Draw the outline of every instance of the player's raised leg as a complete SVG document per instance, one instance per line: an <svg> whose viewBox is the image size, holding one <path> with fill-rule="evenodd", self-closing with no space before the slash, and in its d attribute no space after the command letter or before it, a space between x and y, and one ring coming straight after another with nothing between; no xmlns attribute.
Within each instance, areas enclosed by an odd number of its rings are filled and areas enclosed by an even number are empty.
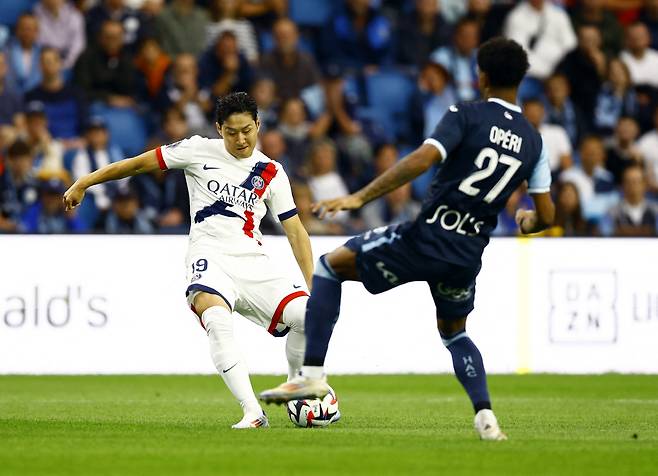
<svg viewBox="0 0 658 476"><path fill-rule="evenodd" d="M218 295L201 292L194 297L194 308L207 332L209 338L211 357L218 372L231 392L241 405L244 415L241 421L231 427L237 429L243 429L265 427L269 426L268 420L254 394L245 362L239 351L233 335L233 322L232 313L228 304Z"/></svg>
<svg viewBox="0 0 658 476"><path fill-rule="evenodd" d="M290 329L286 339L286 356L288 364L288 382L299 375L303 363L306 343L305 333L305 315L308 297L299 297L289 302L284 311L283 316L283 321Z"/></svg>
<svg viewBox="0 0 658 476"><path fill-rule="evenodd" d="M482 440L502 440L507 439L500 429L492 409L488 390L486 374L482 357L477 347L466 333L466 317L455 319L442 319L438 316L437 321L438 328L444 345L451 353L455 375L466 391L471 401L476 414L474 422L475 428Z"/></svg>
<svg viewBox="0 0 658 476"><path fill-rule="evenodd" d="M347 280L358 280L356 269L356 253L345 247L341 247L329 254L321 256L316 265L312 283L312 292L307 304L305 320L306 348L301 375L273 389L267 390L260 394L261 400L271 403L282 403L290 400L313 397L321 398L329 392L329 387L324 376L324 364L329 342L339 315L340 304L342 291L342 281Z"/></svg>

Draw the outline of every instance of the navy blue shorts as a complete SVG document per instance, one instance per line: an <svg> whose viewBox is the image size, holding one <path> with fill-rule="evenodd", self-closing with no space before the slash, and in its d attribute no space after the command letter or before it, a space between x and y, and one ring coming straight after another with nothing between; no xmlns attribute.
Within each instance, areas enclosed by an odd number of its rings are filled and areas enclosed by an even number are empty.
<svg viewBox="0 0 658 476"><path fill-rule="evenodd" d="M475 280L481 266L464 267L436 258L429 259L418 254L399 233L399 225L391 225L366 232L347 241L344 246L357 253L357 272L366 289L373 294L378 294L409 282L424 281L428 283L437 309L437 317L448 320L466 317L474 309Z"/></svg>

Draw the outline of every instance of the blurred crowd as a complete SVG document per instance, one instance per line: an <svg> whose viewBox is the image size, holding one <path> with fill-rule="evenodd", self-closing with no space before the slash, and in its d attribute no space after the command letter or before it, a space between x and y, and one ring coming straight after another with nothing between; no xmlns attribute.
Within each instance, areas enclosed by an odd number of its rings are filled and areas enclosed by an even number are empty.
<svg viewBox="0 0 658 476"><path fill-rule="evenodd" d="M61 195L75 179L104 165L195 134L216 137L213 116L214 99L233 91L249 91L258 102L261 125L259 149L286 168L302 220L311 234L348 234L414 218L437 168L353 214L343 213L328 221L317 220L310 211L311 202L343 195L360 188L422 142L452 103L478 99L476 60L478 44L499 34L515 39L529 51L530 71L520 88L519 101L529 121L537 127L549 152L557 210L555 227L545 233L550 236L656 236L658 221L658 80L658 0L519 0L13 0L0 2L0 233L186 233L189 227L189 207L185 179L180 171L157 172L91 188L82 206L71 213L63 210ZM515 209L532 206L523 189L518 189L499 218L497 236L516 235ZM277 225L267 221L263 231L277 234Z"/></svg>

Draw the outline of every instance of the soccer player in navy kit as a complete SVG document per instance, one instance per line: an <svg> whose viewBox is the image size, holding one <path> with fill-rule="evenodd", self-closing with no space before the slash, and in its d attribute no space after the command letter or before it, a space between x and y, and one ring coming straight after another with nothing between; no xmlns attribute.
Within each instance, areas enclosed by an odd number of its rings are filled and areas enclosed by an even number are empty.
<svg viewBox="0 0 658 476"><path fill-rule="evenodd" d="M518 86L528 68L527 55L518 43L504 38L495 38L483 44L478 52L479 86L485 101L453 105L438 124L433 134L417 149L368 185L352 195L315 204L314 209L321 217L342 210L357 209L420 175L437 162L442 162L416 221L369 231L348 241L345 245L319 258L313 278L313 291L307 305L305 330L307 341L304 365L300 376L260 395L263 401L279 403L294 399L324 396L328 391L323 365L329 342L339 311L342 282L348 280L361 281L369 292L377 294L411 281L427 281L436 305L438 328L444 344L452 355L455 374L471 399L475 412L475 427L481 439L506 440L492 411L482 356L465 331L467 316L473 309L476 277L481 267L481 255L497 222L497 217L513 191L526 179L536 210L519 210L515 218L523 234L535 233L550 226L554 217L554 207L549 191L551 178L547 155L540 135L524 117L515 102Z"/></svg>

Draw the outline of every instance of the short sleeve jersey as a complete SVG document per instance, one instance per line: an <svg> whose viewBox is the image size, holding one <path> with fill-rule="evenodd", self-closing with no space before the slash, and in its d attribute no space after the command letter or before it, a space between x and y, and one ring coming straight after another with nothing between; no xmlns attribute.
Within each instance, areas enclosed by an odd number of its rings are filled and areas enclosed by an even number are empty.
<svg viewBox="0 0 658 476"><path fill-rule="evenodd" d="M157 148L156 152L161 169L184 169L189 194L191 220L190 245L208 245L223 253L234 255L262 252L260 248L262 237L259 227L262 219L269 209L276 221L283 221L297 214L288 178L282 166L255 149L250 158L242 159L235 158L226 150L223 139L210 139L199 136L193 137Z"/></svg>
<svg viewBox="0 0 658 476"><path fill-rule="evenodd" d="M527 180L529 193L545 193L550 190L551 178L547 155L540 134L523 116L518 106L494 98L487 101L460 104L451 106L437 126L432 136L424 142L439 149L443 159L426 198L420 215L407 231L411 243L424 255L437 256L457 264L470 265L478 263L492 231L496 227L497 219L512 192Z"/></svg>

